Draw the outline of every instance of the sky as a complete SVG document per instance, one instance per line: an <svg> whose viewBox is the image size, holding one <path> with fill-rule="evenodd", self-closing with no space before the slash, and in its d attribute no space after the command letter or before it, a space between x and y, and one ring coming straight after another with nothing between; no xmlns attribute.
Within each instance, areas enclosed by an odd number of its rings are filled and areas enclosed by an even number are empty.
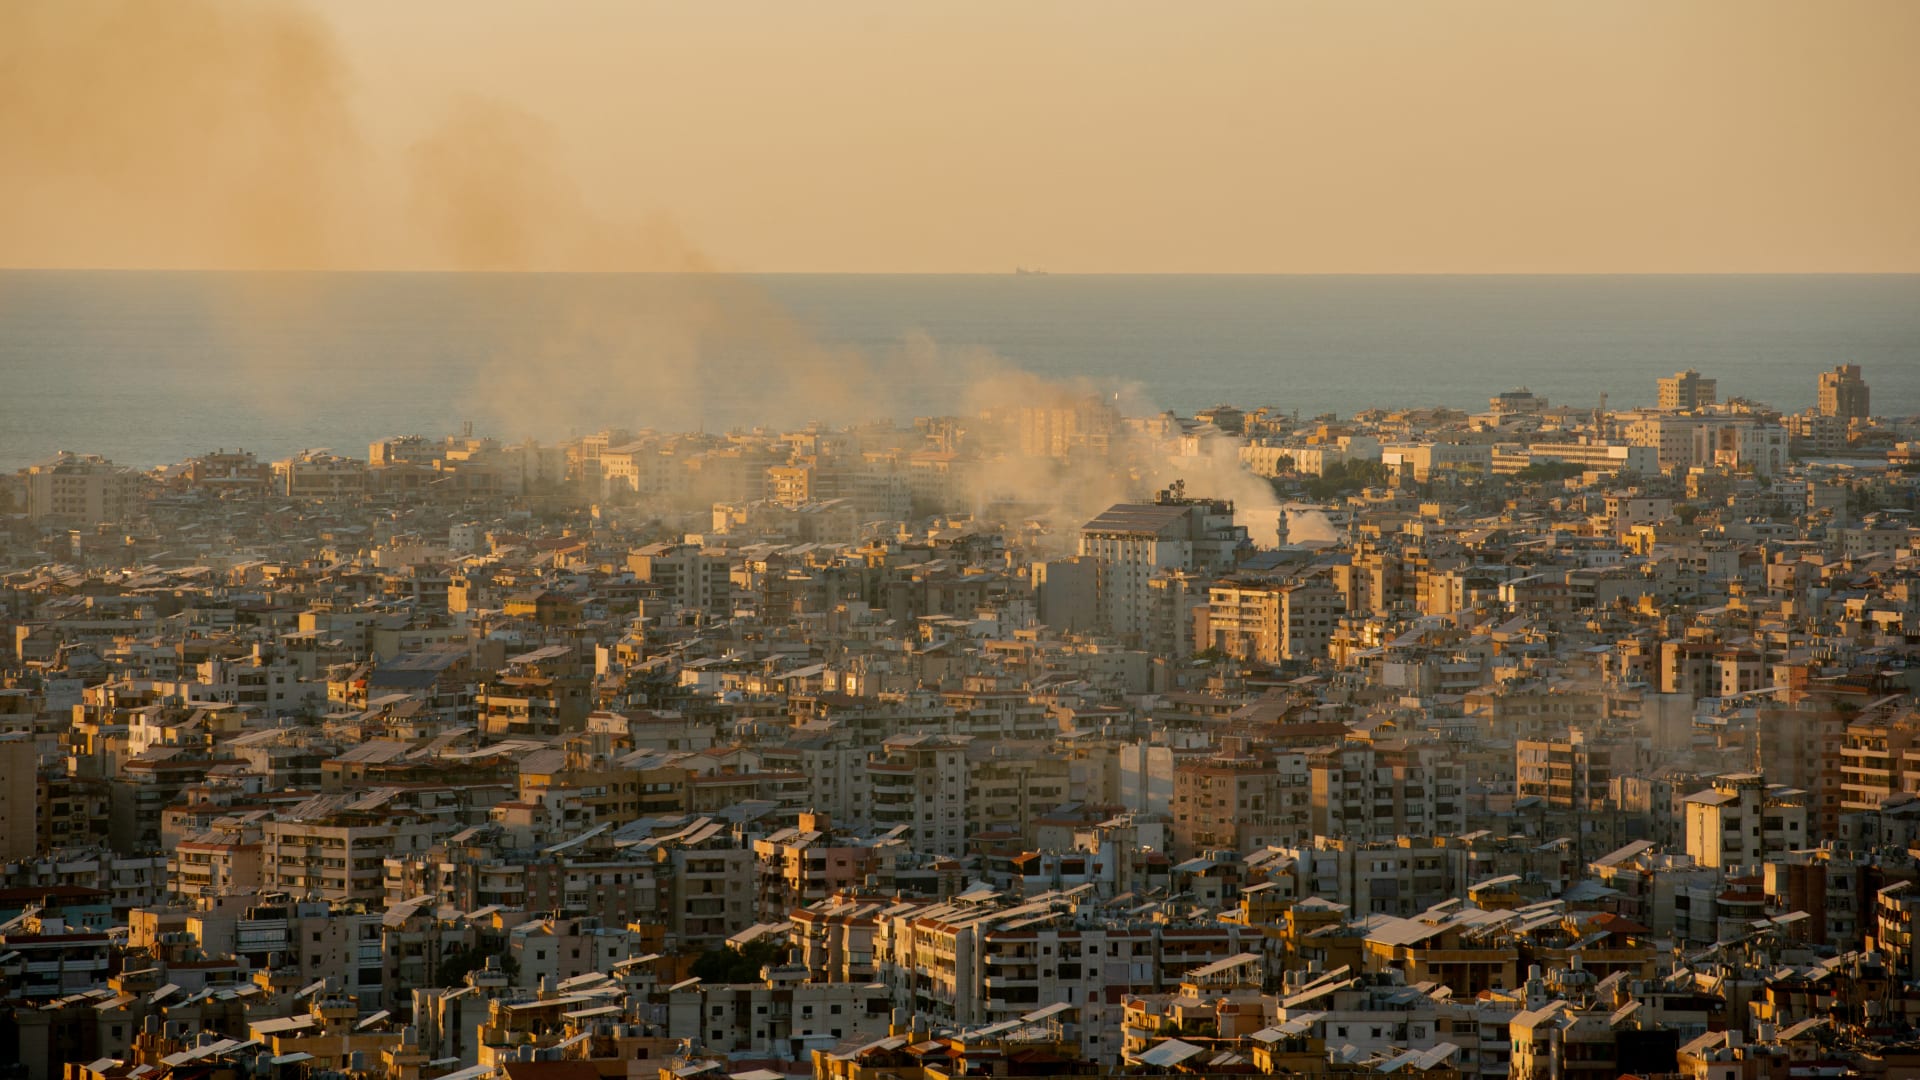
<svg viewBox="0 0 1920 1080"><path fill-rule="evenodd" d="M1103 2L649 2L645 0L336 0L308 5L272 0L9 0L0 10L0 266L31 267L599 270L715 269L769 272L1194 272L1235 273L1920 272L1920 4L1907 0L1215 0L1206 4Z"/></svg>

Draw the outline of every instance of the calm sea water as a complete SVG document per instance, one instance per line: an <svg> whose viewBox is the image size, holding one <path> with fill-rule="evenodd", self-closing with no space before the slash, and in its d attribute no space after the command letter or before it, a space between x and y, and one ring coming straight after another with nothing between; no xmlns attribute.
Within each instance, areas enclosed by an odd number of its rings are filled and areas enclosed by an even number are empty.
<svg viewBox="0 0 1920 1080"><path fill-rule="evenodd" d="M706 285L666 277L394 274L298 275L0 272L0 468L12 469L60 449L96 452L135 466L172 462L221 445L275 455L318 445L360 455L369 441L399 432L448 433L470 419L482 433L555 439L613 424L700 423L711 429L791 422L797 386L789 352L812 341L860 353L848 386L826 397L847 417L878 411L910 416L955 410L981 350L1042 377L1079 378L1182 413L1221 401L1344 414L1373 405L1441 404L1478 409L1493 392L1523 384L1555 401L1591 407L1604 392L1615 407L1652 402L1655 378L1690 366L1718 379L1722 396L1747 396L1791 411L1813 403L1817 372L1842 361L1863 364L1878 414L1920 414L1920 276L1693 277L937 276L778 275L729 280L716 303ZM727 322L791 318L793 326L740 335ZM922 340L948 350L928 362Z"/></svg>

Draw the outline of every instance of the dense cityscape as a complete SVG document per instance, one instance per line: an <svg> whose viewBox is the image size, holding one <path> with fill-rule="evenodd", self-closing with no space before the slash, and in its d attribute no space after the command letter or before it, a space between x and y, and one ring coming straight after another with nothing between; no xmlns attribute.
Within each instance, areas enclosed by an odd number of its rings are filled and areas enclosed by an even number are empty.
<svg viewBox="0 0 1920 1080"><path fill-rule="evenodd" d="M1482 1078L1911 1076L1920 1070L1920 662L1920 420L1876 418L1859 366L1807 373L1814 407L1784 414L1690 370L1659 381L1652 408L1556 403L1522 387L1495 394L1484 412L1371 409L1343 419L1237 402L1187 415L1126 416L1107 397L1058 387L985 412L896 423L718 434L610 430L560 443L395 435L360 457L312 449L274 461L228 447L152 470L64 450L0 483L0 1061L29 1080L645 1078L925 1080L965 1076L1139 1075Z"/></svg>

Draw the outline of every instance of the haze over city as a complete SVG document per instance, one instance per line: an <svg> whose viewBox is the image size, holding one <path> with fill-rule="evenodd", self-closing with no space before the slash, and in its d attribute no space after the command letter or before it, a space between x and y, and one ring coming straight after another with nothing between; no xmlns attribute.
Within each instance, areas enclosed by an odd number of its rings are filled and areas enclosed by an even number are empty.
<svg viewBox="0 0 1920 1080"><path fill-rule="evenodd" d="M1003 272L1020 265L1065 272L1509 273L1578 272L1912 272L1920 267L1920 137L1910 119L1920 95L1920 10L1902 0L1553 3L1234 2L1204 5L1048 3L981 13L970 4L635 4L584 0L555 8L493 0L407 4L75 1L7 4L0 21L1 261L12 267L649 270L703 268L799 272Z"/></svg>
<svg viewBox="0 0 1920 1080"><path fill-rule="evenodd" d="M1920 69L1920 4L1455 0L1021 4L18 0L0 4L0 1080L1367 1080L1891 1080L1920 1074Z"/></svg>

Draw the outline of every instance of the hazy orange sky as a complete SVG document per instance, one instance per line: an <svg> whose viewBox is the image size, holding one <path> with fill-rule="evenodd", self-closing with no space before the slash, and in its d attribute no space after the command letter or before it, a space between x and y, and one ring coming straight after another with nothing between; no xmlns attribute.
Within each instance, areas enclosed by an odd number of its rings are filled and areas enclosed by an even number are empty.
<svg viewBox="0 0 1920 1080"><path fill-rule="evenodd" d="M15 0L0 9L0 265L19 266L635 269L715 266L754 271L1006 271L1019 264L1066 272L1441 272L1920 271L1920 6L1915 0L1357 0L1170 3L643 2L639 0L335 0L303 7L205 0Z"/></svg>

